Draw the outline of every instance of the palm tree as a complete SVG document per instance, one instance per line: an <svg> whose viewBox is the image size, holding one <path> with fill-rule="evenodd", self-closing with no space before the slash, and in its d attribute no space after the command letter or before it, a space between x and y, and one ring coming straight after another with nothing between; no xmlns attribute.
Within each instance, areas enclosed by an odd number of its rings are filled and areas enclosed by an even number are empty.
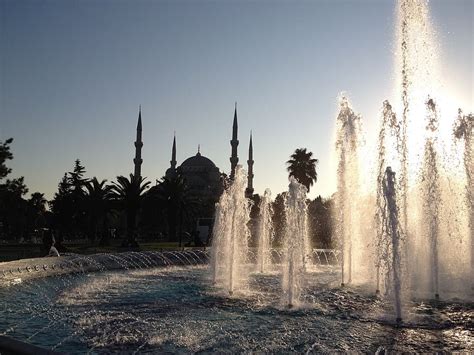
<svg viewBox="0 0 474 355"><path fill-rule="evenodd" d="M183 177L179 174L173 177L163 177L161 181L156 187L156 196L163 206L166 212L168 218L169 236L171 240L176 240L176 230L178 226L180 230L178 234L179 247L182 243L182 233L181 229L184 221L188 221L192 219L196 210L196 206L197 202L189 195L188 187Z"/></svg>
<svg viewBox="0 0 474 355"><path fill-rule="evenodd" d="M296 180L305 186L309 192L311 186L317 181L317 177L316 166L318 162L318 159L312 159L313 153L311 152L307 152L307 148L299 148L290 156L290 160L287 161L289 176L293 176Z"/></svg>
<svg viewBox="0 0 474 355"><path fill-rule="evenodd" d="M144 196L144 194L151 182L145 182L145 179L140 176L135 176L134 174L130 174L130 178L123 176L117 176L117 182L113 182L111 189L113 198L117 201L126 214L127 226L127 238L125 242L126 246L137 246L137 243L134 237L134 235L136 224L136 217Z"/></svg>
<svg viewBox="0 0 474 355"><path fill-rule="evenodd" d="M85 187L84 203L89 222L89 238L92 243L96 239L100 223L102 221L102 237L104 237L106 233L107 215L111 207L112 191L112 185L106 185L107 180L98 181L95 176L93 179L86 182Z"/></svg>

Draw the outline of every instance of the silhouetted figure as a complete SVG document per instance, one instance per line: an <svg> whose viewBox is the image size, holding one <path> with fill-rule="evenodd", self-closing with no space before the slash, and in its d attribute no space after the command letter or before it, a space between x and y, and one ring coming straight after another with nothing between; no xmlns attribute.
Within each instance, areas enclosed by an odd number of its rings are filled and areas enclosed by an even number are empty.
<svg viewBox="0 0 474 355"><path fill-rule="evenodd" d="M58 251L54 245L54 243L50 248L48 255L48 256L53 257L59 257L60 255Z"/></svg>
<svg viewBox="0 0 474 355"><path fill-rule="evenodd" d="M53 234L54 244L54 245L58 252L61 253L68 252L69 250L62 244L64 239L63 234L59 232L56 238Z"/></svg>
<svg viewBox="0 0 474 355"><path fill-rule="evenodd" d="M51 230L48 229L43 231L43 255L52 256L59 256L59 252L58 251L54 245L55 243L55 239L53 234Z"/></svg>

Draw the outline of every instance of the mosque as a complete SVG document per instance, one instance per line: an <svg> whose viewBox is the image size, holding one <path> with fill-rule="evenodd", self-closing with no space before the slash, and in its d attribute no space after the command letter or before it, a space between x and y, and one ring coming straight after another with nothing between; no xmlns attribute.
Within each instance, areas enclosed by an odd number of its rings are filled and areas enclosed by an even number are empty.
<svg viewBox="0 0 474 355"><path fill-rule="evenodd" d="M186 159L178 167L176 157L176 137L174 137L172 146L170 166L165 173L165 177L172 178L180 174L185 180L188 186L190 194L197 198L205 205L214 205L218 200L223 191L223 184L220 170L212 160L202 155L199 148L197 154ZM238 133L237 106L235 104L232 132L232 139L230 140L231 150L230 164L231 162L230 177L231 181L234 177L236 167L239 161L238 154L238 144L239 146ZM143 160L141 157L141 151L143 146L142 135L142 129L141 108L139 112L135 144L134 173L135 176L141 176L141 167ZM254 193L253 182L253 154L252 135L250 135L249 147L247 165L247 187L245 193L247 197L252 197Z"/></svg>

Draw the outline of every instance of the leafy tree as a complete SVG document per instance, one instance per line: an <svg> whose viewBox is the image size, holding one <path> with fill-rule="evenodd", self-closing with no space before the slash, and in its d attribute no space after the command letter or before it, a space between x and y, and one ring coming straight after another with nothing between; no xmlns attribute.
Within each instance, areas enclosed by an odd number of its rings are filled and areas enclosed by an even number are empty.
<svg viewBox="0 0 474 355"><path fill-rule="evenodd" d="M305 186L309 192L310 188L317 180L316 166L319 160L312 158L313 154L312 152L307 152L307 148L299 148L290 156L290 160L287 161L289 176L293 176L296 180Z"/></svg>
<svg viewBox="0 0 474 355"><path fill-rule="evenodd" d="M67 173L66 172L58 185L58 190L55 194L53 199L49 203L53 217L53 225L58 232L61 239L63 234L71 231L71 227L73 223L74 207L72 196L72 190Z"/></svg>
<svg viewBox="0 0 474 355"><path fill-rule="evenodd" d="M27 231L26 225L27 211L27 202L22 198L28 191L23 177L12 179L7 179L5 182L0 184L0 224L5 234L18 238L24 235ZM10 150L10 145L14 140L10 138L4 142L0 142L0 181L7 177L11 173L11 169L6 166L6 160L13 160L13 155Z"/></svg>
<svg viewBox="0 0 474 355"><path fill-rule="evenodd" d="M135 239L136 220L137 214L140 208L144 195L150 184L150 182L145 182L145 178L131 174L130 173L130 178L123 176L118 176L116 182L113 182L111 189L112 197L118 204L119 208L125 211L127 223L127 233L124 245L127 246L137 246L137 243Z"/></svg>
<svg viewBox="0 0 474 355"><path fill-rule="evenodd" d="M7 179L5 183L0 185L0 221L2 222L3 228L7 235L17 239L24 236L28 232L27 223L27 203L23 196L29 191L24 183L24 177L12 179L13 180Z"/></svg>
<svg viewBox="0 0 474 355"><path fill-rule="evenodd" d="M312 245L318 248L333 248L332 231L332 219L333 200L329 198L328 199L324 199L319 196L317 198L309 202L308 207L309 232L312 243Z"/></svg>
<svg viewBox="0 0 474 355"><path fill-rule="evenodd" d="M86 171L79 159L75 159L73 171L65 173L58 186L58 190L50 204L53 214L54 225L60 234L65 233L81 234L86 232L88 228L85 201L85 187L89 180L84 177Z"/></svg>
<svg viewBox="0 0 474 355"><path fill-rule="evenodd" d="M168 231L167 222L167 218L165 209L158 197L157 192L158 184L150 188L145 194L141 206L139 217L139 222L138 224L143 237L150 238L156 238L157 236L161 236Z"/></svg>
<svg viewBox="0 0 474 355"><path fill-rule="evenodd" d="M197 201L190 196L188 187L183 177L178 173L175 177L163 177L162 179L156 187L155 192L157 199L164 208L168 220L169 238L174 241L177 239L180 247L182 243L182 231L183 223L193 220L196 211ZM178 238L176 238L177 230L179 228Z"/></svg>
<svg viewBox="0 0 474 355"><path fill-rule="evenodd" d="M93 179L86 182L85 187L84 205L88 221L88 234L91 242L95 241L99 232L100 225L102 228L102 238L106 237L107 215L111 208L112 192L112 186L106 184L107 180L98 181L98 180L95 176Z"/></svg>
<svg viewBox="0 0 474 355"><path fill-rule="evenodd" d="M74 194L74 193L79 196L83 196L85 191L84 190L85 187L88 181L88 179L84 178L84 175L86 171L84 166L81 165L81 161L78 159L75 160L75 165L73 171L68 173L68 182Z"/></svg>
<svg viewBox="0 0 474 355"><path fill-rule="evenodd" d="M29 231L33 231L39 228L42 228L46 226L46 216L45 218L46 210L46 205L47 201L44 197L43 193L36 192L31 194L30 198L27 202L27 225Z"/></svg>
<svg viewBox="0 0 474 355"><path fill-rule="evenodd" d="M274 243L277 245L281 245L284 237L284 233L286 221L285 207L287 192L283 192L278 194L272 204L273 212L272 220L274 229L275 235Z"/></svg>
<svg viewBox="0 0 474 355"><path fill-rule="evenodd" d="M254 194L249 198L250 208L250 220L248 224L248 227L250 231L250 236L249 245L256 247L258 242L258 234L257 230L259 221L260 208L261 198L259 194Z"/></svg>
<svg viewBox="0 0 474 355"><path fill-rule="evenodd" d="M28 201L32 208L39 213L44 213L46 210L46 206L47 200L45 199L44 194L39 192L36 192L31 194L30 198Z"/></svg>
<svg viewBox="0 0 474 355"><path fill-rule="evenodd" d="M5 161L13 159L13 155L10 151L10 145L13 141L13 138L9 138L4 142L0 142L0 180L7 176L11 171L11 169L6 166Z"/></svg>
<svg viewBox="0 0 474 355"><path fill-rule="evenodd" d="M80 160L76 158L75 163L73 171L68 173L68 181L70 185L71 189L71 196L73 207L73 225L75 232L80 234L87 231L87 221L85 201L85 189L88 179L84 178L84 175L86 171Z"/></svg>

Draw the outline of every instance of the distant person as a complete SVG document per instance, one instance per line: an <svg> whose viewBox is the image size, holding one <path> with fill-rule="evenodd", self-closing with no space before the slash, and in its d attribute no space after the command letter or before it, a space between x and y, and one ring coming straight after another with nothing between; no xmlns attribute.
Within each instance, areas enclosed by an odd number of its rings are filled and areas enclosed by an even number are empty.
<svg viewBox="0 0 474 355"><path fill-rule="evenodd" d="M58 251L54 245L55 244L51 245L48 256L53 257L59 257L60 255Z"/></svg>
<svg viewBox="0 0 474 355"><path fill-rule="evenodd" d="M51 230L47 229L49 230L44 230L43 235L43 250L48 253L47 256L60 256L58 251L56 247L54 246L55 242L55 239L53 234Z"/></svg>
<svg viewBox="0 0 474 355"><path fill-rule="evenodd" d="M62 233L60 232L59 232L55 235L53 234L54 245L57 250L62 253L66 252L69 250L64 246L62 245L64 238Z"/></svg>

